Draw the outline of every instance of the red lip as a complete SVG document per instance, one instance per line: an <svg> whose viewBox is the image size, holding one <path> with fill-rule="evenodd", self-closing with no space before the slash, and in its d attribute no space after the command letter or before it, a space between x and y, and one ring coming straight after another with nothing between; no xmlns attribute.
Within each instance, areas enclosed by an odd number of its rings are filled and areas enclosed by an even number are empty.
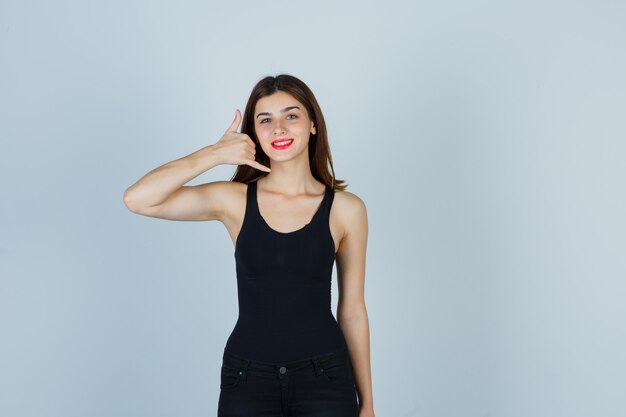
<svg viewBox="0 0 626 417"><path fill-rule="evenodd" d="M272 141L271 143L274 144L276 142L280 142L288 140L293 140L293 138L279 138L277 139Z"/></svg>
<svg viewBox="0 0 626 417"><path fill-rule="evenodd" d="M271 142L273 148L279 150L284 149L292 145L294 140L293 138L281 138L283 139L278 139ZM277 146L273 143L285 141L286 140L291 140L291 142L287 144L282 146Z"/></svg>

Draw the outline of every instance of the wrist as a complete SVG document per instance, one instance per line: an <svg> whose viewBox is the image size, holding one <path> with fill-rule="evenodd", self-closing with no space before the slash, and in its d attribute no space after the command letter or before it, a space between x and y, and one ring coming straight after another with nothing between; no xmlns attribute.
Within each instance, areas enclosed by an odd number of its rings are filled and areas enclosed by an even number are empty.
<svg viewBox="0 0 626 417"><path fill-rule="evenodd" d="M193 155L199 164L206 167L209 169L215 166L222 164L224 162L219 158L219 154L215 150L214 145L209 145L199 150Z"/></svg>

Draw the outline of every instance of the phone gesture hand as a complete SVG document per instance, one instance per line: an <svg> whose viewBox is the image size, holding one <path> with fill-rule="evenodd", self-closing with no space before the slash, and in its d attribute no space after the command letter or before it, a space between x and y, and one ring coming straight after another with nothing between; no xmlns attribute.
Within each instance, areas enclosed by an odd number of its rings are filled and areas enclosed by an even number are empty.
<svg viewBox="0 0 626 417"><path fill-rule="evenodd" d="M271 173L271 169L261 164L255 160L256 148L255 144L247 134L237 132L242 119L241 114L237 108L235 118L224 134L213 147L215 152L217 152L221 161L226 164L240 165L245 164L260 170Z"/></svg>

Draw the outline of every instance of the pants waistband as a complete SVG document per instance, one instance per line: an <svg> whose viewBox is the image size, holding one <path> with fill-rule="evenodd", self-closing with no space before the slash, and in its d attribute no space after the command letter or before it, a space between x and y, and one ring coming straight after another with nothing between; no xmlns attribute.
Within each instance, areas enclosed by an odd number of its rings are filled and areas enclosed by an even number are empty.
<svg viewBox="0 0 626 417"><path fill-rule="evenodd" d="M294 371L311 365L311 362L316 369L316 371L321 368L320 363L330 358L343 355L348 353L348 348L345 346L336 350L289 362L270 362L254 360L244 358L225 350L223 354L225 358L227 358L229 363L237 367L246 371L250 369L273 372L283 370L283 372L288 371Z"/></svg>

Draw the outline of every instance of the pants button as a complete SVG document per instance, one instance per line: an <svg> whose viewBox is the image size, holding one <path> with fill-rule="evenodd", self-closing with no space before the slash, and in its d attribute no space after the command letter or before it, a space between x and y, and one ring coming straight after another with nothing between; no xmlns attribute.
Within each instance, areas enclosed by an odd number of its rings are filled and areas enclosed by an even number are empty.
<svg viewBox="0 0 626 417"><path fill-rule="evenodd" d="M286 373L286 367L282 366L280 369L280 373L282 374Z"/></svg>

